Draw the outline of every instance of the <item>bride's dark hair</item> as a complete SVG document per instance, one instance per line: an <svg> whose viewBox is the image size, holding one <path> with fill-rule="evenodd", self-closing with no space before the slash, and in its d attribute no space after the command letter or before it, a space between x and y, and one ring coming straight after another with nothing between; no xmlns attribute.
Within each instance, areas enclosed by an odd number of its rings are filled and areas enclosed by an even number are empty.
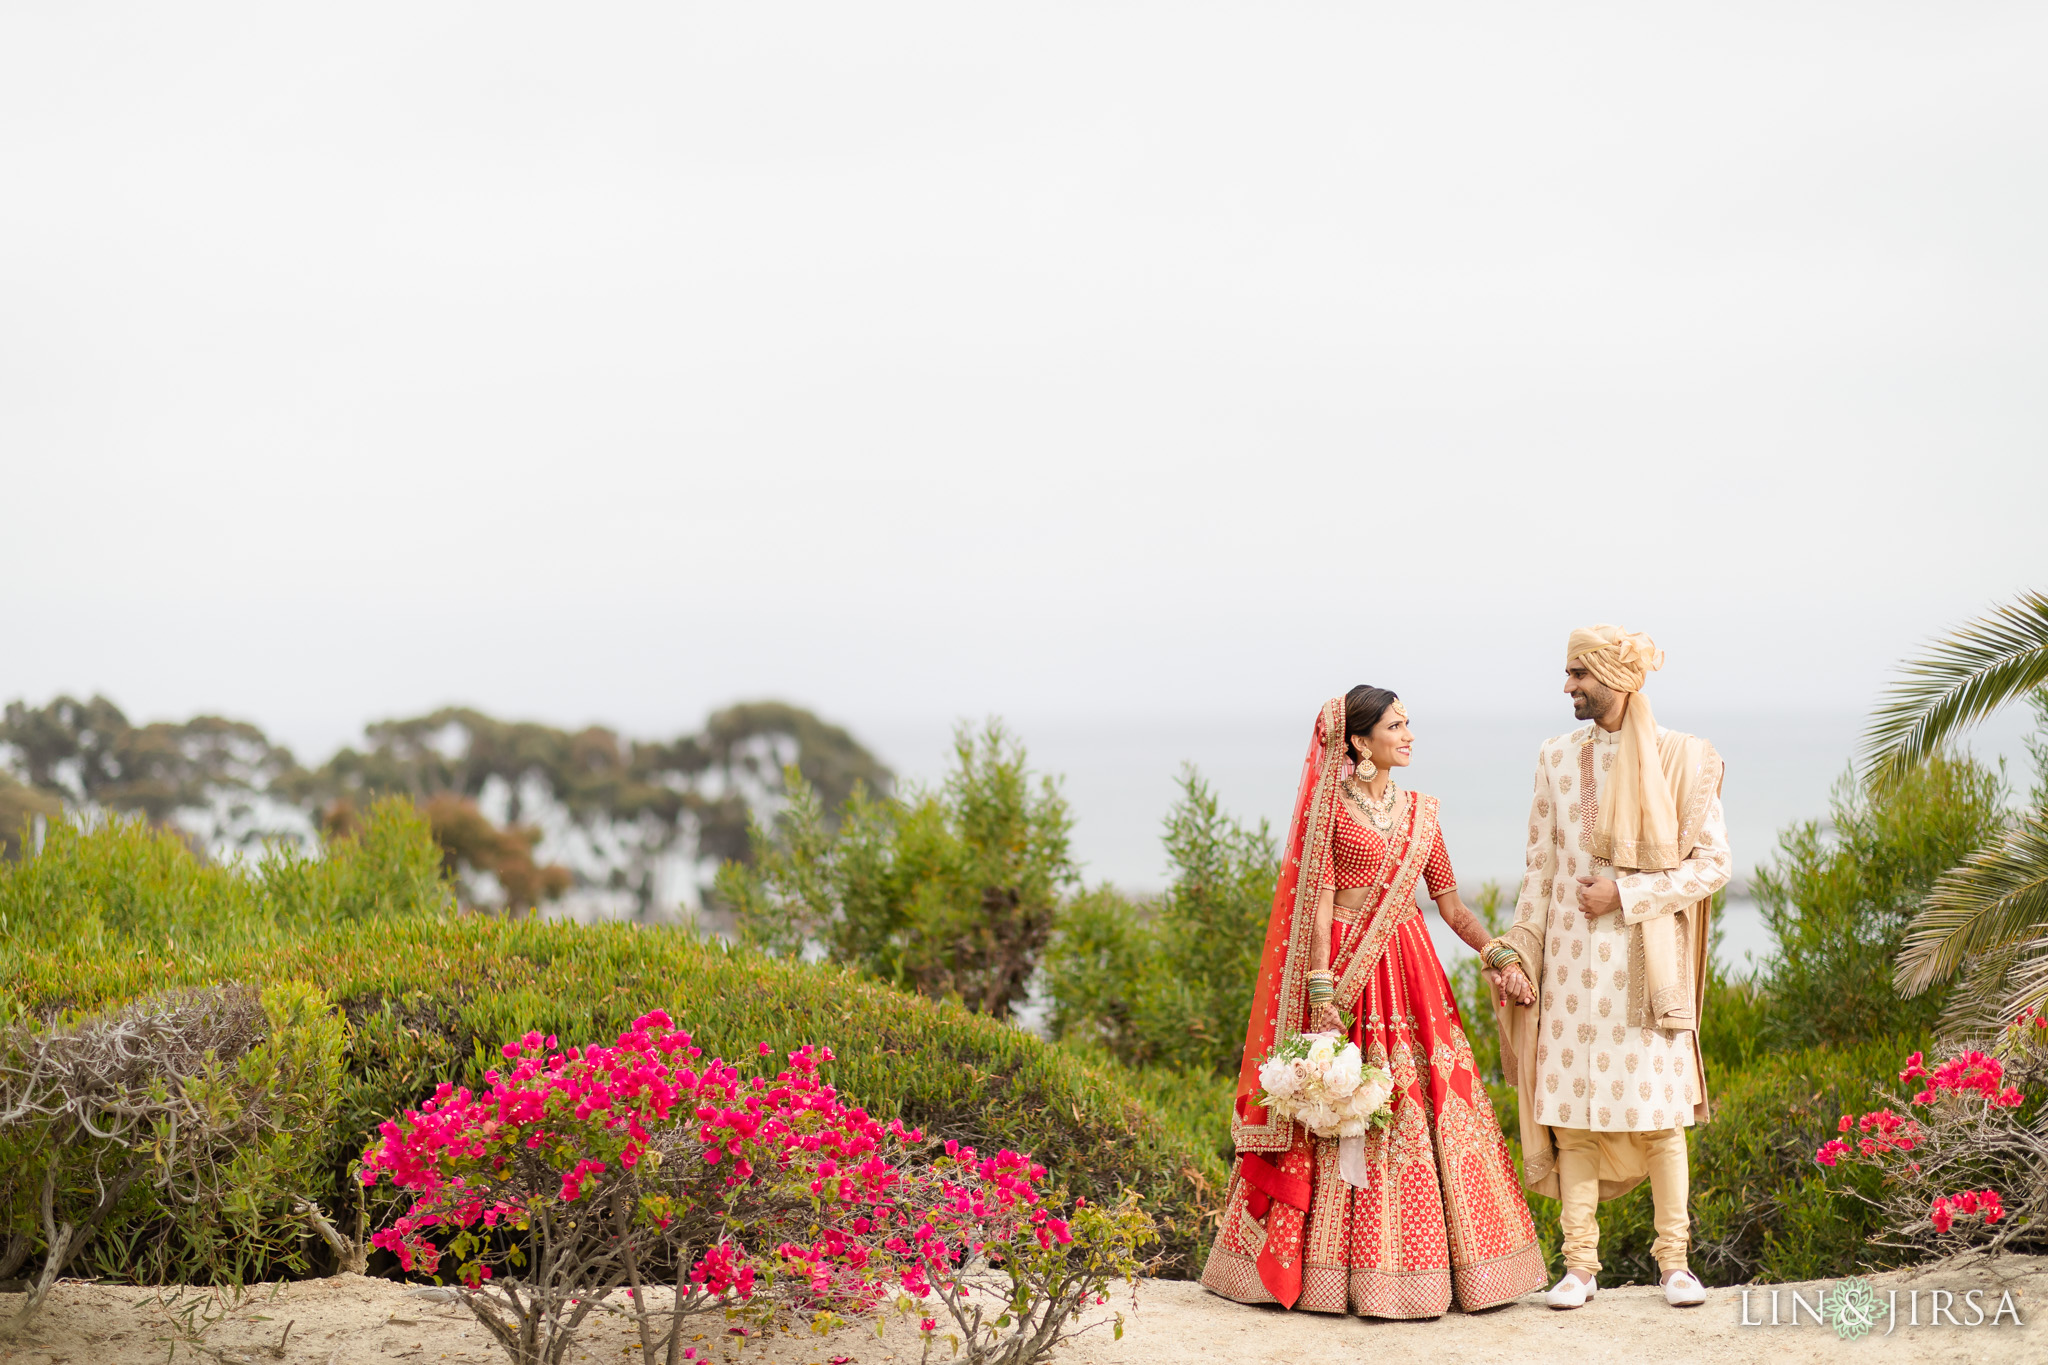
<svg viewBox="0 0 2048 1365"><path fill-rule="evenodd" d="M1354 737L1367 738L1384 716L1389 707L1398 699L1398 695L1390 690L1359 684L1345 694L1345 753L1347 758L1356 758L1356 751L1349 742Z"/></svg>

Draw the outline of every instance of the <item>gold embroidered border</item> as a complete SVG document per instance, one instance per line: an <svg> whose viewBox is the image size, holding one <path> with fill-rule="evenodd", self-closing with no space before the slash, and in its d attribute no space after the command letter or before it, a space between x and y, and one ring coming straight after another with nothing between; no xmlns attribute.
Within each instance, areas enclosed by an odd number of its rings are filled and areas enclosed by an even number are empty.
<svg viewBox="0 0 2048 1365"><path fill-rule="evenodd" d="M1307 1015L1306 988L1310 945L1313 939L1316 904L1321 892L1322 871L1330 856L1330 834L1336 779L1344 754L1345 712L1342 697L1325 702L1322 717L1324 748L1322 767L1309 803L1287 947L1272 1019L1274 1042L1301 1030ZM1265 1124L1245 1124L1233 1104L1232 1135L1235 1151L1286 1151L1293 1145L1293 1120L1277 1120L1269 1110Z"/></svg>
<svg viewBox="0 0 2048 1365"><path fill-rule="evenodd" d="M1677 843L1682 857L1690 855L1710 804L1719 793L1725 772L1724 762L1709 741L1702 738L1691 737L1698 747L1692 791L1685 810L1679 812Z"/></svg>
<svg viewBox="0 0 2048 1365"><path fill-rule="evenodd" d="M1654 1026L1655 1016L1650 1013L1647 983L1648 974L1646 952L1641 924L1627 926L1626 939L1627 945L1629 980L1624 1020L1629 1027L1645 1028Z"/></svg>

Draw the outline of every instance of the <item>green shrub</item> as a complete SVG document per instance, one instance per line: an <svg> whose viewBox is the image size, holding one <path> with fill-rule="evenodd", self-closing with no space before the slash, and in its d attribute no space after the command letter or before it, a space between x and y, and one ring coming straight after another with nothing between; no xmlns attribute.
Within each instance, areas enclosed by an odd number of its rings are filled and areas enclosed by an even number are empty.
<svg viewBox="0 0 2048 1365"><path fill-rule="evenodd" d="M1078 898L1062 912L1060 935L1047 959L1047 991L1053 1006L1050 1022L1055 1037L1099 1045L1128 1065L1161 1066L1185 1075L1236 1073L1280 863L1278 849L1266 823L1247 828L1223 812L1212 790L1191 767L1180 778L1182 793L1165 820L1164 843L1174 879L1157 902L1135 902L1106 887Z"/></svg>
<svg viewBox="0 0 2048 1365"><path fill-rule="evenodd" d="M1935 1026L1948 992L1932 991L1911 999L1900 998L1892 986L1892 965L1910 922L1936 878L1980 847L2004 826L2003 787L2000 775L1967 758L1937 756L1905 780L1874 794L1847 779L1835 789L1830 823L1807 821L1782 834L1776 860L1755 875L1755 894L1778 951L1762 975L1758 1036L1770 1050L1849 1044L1891 1034L1924 1034Z"/></svg>
<svg viewBox="0 0 2048 1365"><path fill-rule="evenodd" d="M1153 1111L1132 1074L1108 1060L1083 1058L960 1005L898 992L845 968L774 959L701 941L680 930L619 924L589 925L426 913L399 897L379 919L307 915L288 933L253 888L271 885L262 869L204 869L173 840L138 849L134 827L112 825L79 834L69 856L71 885L116 884L96 863L146 862L151 893L132 902L163 909L133 918L149 930L130 936L61 912L61 899L43 907L73 932L18 933L14 908L30 900L13 879L50 877L32 861L0 868L0 904L10 916L0 935L0 1013L29 1021L61 1009L96 1010L183 985L317 981L349 1021L348 1069L332 1090L335 1109L314 1199L354 1202L347 1172L377 1121L422 1101L443 1081L477 1087L502 1042L534 1029L570 1040L612 1038L648 1009L665 1008L709 1050L736 1055L762 1041L782 1050L817 1041L838 1053L828 1078L873 1111L988 1150L1029 1150L1070 1193L1107 1204L1136 1189L1161 1227L1168 1274L1195 1274L1206 1237L1204 1190L1220 1189L1225 1170L1208 1139ZM199 906L205 934L157 932L178 922L164 888L183 888ZM421 828L419 843L384 852L402 866L420 852L438 873L438 854ZM191 1263L152 1269L166 1278L207 1279L213 1266ZM406 885L364 873L362 885ZM141 1273L104 1265L108 1275Z"/></svg>
<svg viewBox="0 0 2048 1365"><path fill-rule="evenodd" d="M86 826L63 820L50 824L41 855L0 867L0 940L11 947L110 951L147 942L173 953L204 952L214 944L254 942L322 925L440 912L451 902L427 819L406 799L377 802L357 836L334 841L317 857L289 845L275 846L253 861L218 865L201 862L178 833L126 818L105 819Z"/></svg>
<svg viewBox="0 0 2048 1365"><path fill-rule="evenodd" d="M0 1212L7 1226L0 1279L27 1267L35 1284L17 1320L32 1316L49 1284L68 1270L163 1281L205 1266L212 1276L240 1282L265 1274L308 1270L298 1201L322 1180L342 1063L344 1026L316 987L283 980L258 992L241 985L156 993L100 1013L50 1018L41 1028L15 1024L0 1035L0 1099L8 1117L0 1127Z"/></svg>
<svg viewBox="0 0 2048 1365"><path fill-rule="evenodd" d="M857 967L881 980L936 997L959 999L977 1011L1003 1018L1023 1000L1053 928L1058 903L1079 879L1069 851L1071 814L1053 779L1032 777L1023 747L992 721L978 735L963 725L955 734L956 766L941 788L878 800L856 787L835 820L794 767L784 776L791 798L772 830L750 826L754 863L727 862L718 875L716 897L732 910L742 939L774 955L795 956L820 950L832 961Z"/></svg>

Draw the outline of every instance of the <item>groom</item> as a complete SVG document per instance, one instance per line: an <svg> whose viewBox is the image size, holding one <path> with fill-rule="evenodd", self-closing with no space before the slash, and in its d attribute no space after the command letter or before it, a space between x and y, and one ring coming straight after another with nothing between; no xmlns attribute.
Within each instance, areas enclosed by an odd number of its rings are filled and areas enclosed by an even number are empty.
<svg viewBox="0 0 2048 1365"><path fill-rule="evenodd" d="M1653 1248L1669 1304L1702 1303L1705 1289L1688 1268L1688 1162L1685 1128L1709 1116L1697 1039L1712 897L1731 877L1732 865L1720 800L1722 760L1706 740L1657 726L1641 687L1664 657L1648 637L1601 624L1570 633L1564 689L1583 728L1546 741L1540 750L1528 833L1527 866L1513 926L1487 949L1503 1042L1503 1072L1519 1091L1525 1185L1560 1200L1566 1274L1547 1295L1552 1308L1577 1308L1594 1296L1599 1268L1596 1205L1650 1180L1657 1234ZM1535 985L1534 1007L1506 1003L1527 996L1520 973Z"/></svg>

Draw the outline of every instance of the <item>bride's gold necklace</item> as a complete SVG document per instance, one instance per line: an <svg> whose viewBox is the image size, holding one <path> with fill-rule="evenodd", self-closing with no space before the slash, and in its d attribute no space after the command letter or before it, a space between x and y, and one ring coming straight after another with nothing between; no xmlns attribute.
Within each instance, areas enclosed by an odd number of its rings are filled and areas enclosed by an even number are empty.
<svg viewBox="0 0 2048 1365"><path fill-rule="evenodd" d="M1353 805L1383 837L1390 836L1394 825L1394 814L1400 790L1393 780L1389 779L1384 797L1376 801L1371 796L1367 786L1354 777L1345 779L1344 788Z"/></svg>

